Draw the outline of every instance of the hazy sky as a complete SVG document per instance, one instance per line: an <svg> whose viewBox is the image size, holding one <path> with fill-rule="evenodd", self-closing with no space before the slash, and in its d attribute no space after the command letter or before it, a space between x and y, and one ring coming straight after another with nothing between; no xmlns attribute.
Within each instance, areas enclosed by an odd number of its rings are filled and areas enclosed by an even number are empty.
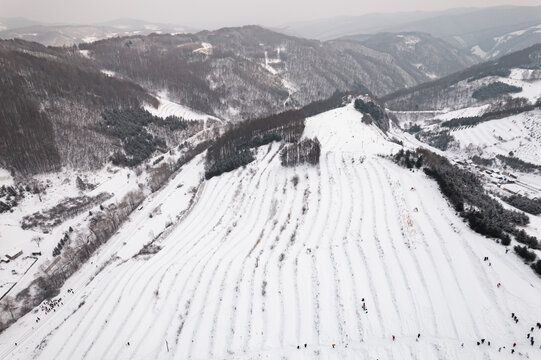
<svg viewBox="0 0 541 360"><path fill-rule="evenodd" d="M484 7L510 4L515 5L541 5L541 0L369 0L232 0L116 0L0 0L0 17L12 17L19 16L45 22L91 23L121 18L133 18L152 21L207 28L248 24L257 24L273 26L293 21L308 20L344 15L359 15L374 12L389 12L427 10L440 10L459 7Z"/></svg>

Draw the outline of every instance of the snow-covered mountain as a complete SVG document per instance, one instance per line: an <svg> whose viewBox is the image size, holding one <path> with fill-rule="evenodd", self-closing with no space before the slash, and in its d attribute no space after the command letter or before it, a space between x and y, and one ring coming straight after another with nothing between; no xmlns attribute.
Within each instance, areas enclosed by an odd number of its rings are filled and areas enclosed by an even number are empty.
<svg viewBox="0 0 541 360"><path fill-rule="evenodd" d="M539 24L533 25L528 24L522 27L516 27L508 32L501 32L494 34L492 38L488 36L472 46L470 49L471 53L480 57L485 60L492 59L520 50L541 42L541 15L540 17Z"/></svg>
<svg viewBox="0 0 541 360"><path fill-rule="evenodd" d="M515 98L519 97L525 99L531 104L536 103L540 95L537 83L541 78L541 44L537 44L523 50L512 53L495 60L489 61L429 82L407 89L400 90L381 97L388 107L394 110L440 110L445 108L456 109L474 105L478 106L484 104L493 103L504 95L509 94ZM516 89L502 87L482 90L494 82L503 83L520 88Z"/></svg>
<svg viewBox="0 0 541 360"><path fill-rule="evenodd" d="M399 61L389 53L372 49L352 40L322 42L286 36L255 26L229 28L192 34L162 35L119 37L72 47L46 47L38 43L19 40L0 41L0 67L5 75L0 90L10 95L0 98L4 110L0 115L0 166L20 175L50 171L65 167L88 170L102 168L114 152L125 151L126 131L118 131L111 137L111 128L103 130L105 113L123 108L124 113L143 108L151 111L157 106L173 105L175 109L169 115L187 114L183 120L210 118L233 122L265 116L301 107L314 101L326 99L336 92L370 92L380 95L419 84L431 78L435 70L438 75L447 73L446 59L417 62L418 67ZM158 141L163 140L168 147L175 141L183 142L181 134L164 131L164 126L154 126L157 121L147 117L140 125ZM144 146L144 151L133 150L146 158L158 147L158 143ZM124 27L146 24L117 22L115 26Z"/></svg>
<svg viewBox="0 0 541 360"><path fill-rule="evenodd" d="M190 27L168 24L163 24L131 19L120 19L94 24L81 25L79 24L40 24L27 21L26 22L20 21L16 22L15 19L6 19L6 25L2 26L2 20L0 17L0 39L19 39L36 42L40 43L47 46L72 46L81 43L87 43L109 38L134 35L147 35L153 33L168 33L173 34L193 32L195 29Z"/></svg>
<svg viewBox="0 0 541 360"><path fill-rule="evenodd" d="M390 54L401 66L412 73L419 72L419 78L427 77L431 79L436 79L467 68L479 62L477 57L457 47L455 47L443 40L432 36L426 33L410 32L404 33L383 33L364 35L357 35L346 37L348 39L356 40L360 42L365 46L378 51Z"/></svg>
<svg viewBox="0 0 541 360"><path fill-rule="evenodd" d="M461 8L432 12L415 12L368 14L364 15L324 19L284 25L281 31L303 37L327 40L348 36L372 35L382 33L423 32L445 41L452 46L460 49L484 60L494 59L512 52L521 50L541 41L541 33L537 31L541 21L541 6L501 6L484 8Z"/></svg>
<svg viewBox="0 0 541 360"><path fill-rule="evenodd" d="M541 279L503 246L472 231L442 197L437 184L421 171L402 168L387 157L404 148L413 149L421 144L392 125L388 133L366 121L367 114L361 114L351 103L306 119L302 139L319 139L320 149L319 165L281 166L284 144L277 141L255 148L255 160L245 166L204 181L204 152L182 167L166 186L145 200L114 235L64 285L52 301L42 304L0 334L1 358L151 358L322 358L457 359L510 358L511 351L533 359L540 351L526 336L532 326L535 339L541 332L536 325L540 318ZM527 227L529 233L540 235L536 228Z"/></svg>
<svg viewBox="0 0 541 360"><path fill-rule="evenodd" d="M412 134L419 140L438 148L447 156L461 162L461 165L472 171L480 177L486 179L493 194L503 198L518 195L533 199L540 197L539 169L541 171L541 126L539 120L541 116L541 75L538 57L540 53L539 44L503 57L498 60L485 63L420 86L390 94L382 98L387 108L391 109L400 126Z"/></svg>

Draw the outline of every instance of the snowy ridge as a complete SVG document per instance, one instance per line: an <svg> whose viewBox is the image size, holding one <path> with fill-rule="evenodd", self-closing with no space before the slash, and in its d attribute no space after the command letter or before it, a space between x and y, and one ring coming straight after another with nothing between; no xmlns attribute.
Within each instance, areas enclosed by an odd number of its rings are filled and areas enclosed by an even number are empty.
<svg viewBox="0 0 541 360"><path fill-rule="evenodd" d="M186 120L195 120L206 121L210 119L215 121L222 122L222 120L210 115L199 112L188 107L174 102L167 99L167 95L163 93L159 93L157 97L159 104L158 108L154 108L154 107L150 105L146 105L144 109L150 112L152 115L164 118L170 116L174 116L182 118Z"/></svg>
<svg viewBox="0 0 541 360"><path fill-rule="evenodd" d="M419 171L410 172L381 157L400 149L375 127L361 123L361 115L350 105L308 119L304 137L318 137L323 149L318 167L282 168L277 142L260 148L255 163L200 184L191 202L184 201L175 224L156 241L162 250L153 255L132 258L141 244L149 212L161 203L176 204L169 200L187 176L194 185L203 170L200 156L173 179L169 185L149 200L97 255L66 283L60 294L65 304L35 326L32 312L0 335L0 358L21 359L33 356L44 359L105 358L251 359L255 358L336 359L506 359L514 341L517 351L534 358L541 350L529 346L525 334L541 317L541 282L513 253L506 254L502 246L471 231L442 198L436 184ZM475 346L481 338L488 339L493 345ZM512 311L521 319L517 325L511 318ZM507 346L506 352L498 353L499 346ZM107 264L97 275L95 267ZM67 294L67 288L73 288L76 294ZM19 346L7 342L15 338ZM482 259L488 255L491 266Z"/></svg>

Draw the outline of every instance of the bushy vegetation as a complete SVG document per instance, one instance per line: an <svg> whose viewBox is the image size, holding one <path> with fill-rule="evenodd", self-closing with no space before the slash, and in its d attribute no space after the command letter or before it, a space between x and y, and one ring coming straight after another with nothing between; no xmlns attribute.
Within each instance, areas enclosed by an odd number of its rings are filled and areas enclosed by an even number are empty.
<svg viewBox="0 0 541 360"><path fill-rule="evenodd" d="M516 245L514 248L515 252L526 261L529 262L535 261L536 257L536 255L533 251L529 251L527 247L525 246Z"/></svg>
<svg viewBox="0 0 541 360"><path fill-rule="evenodd" d="M524 230L521 230L516 233L515 238L516 241L523 244L528 246L529 248L536 249L541 249L539 245L539 242L537 238L533 236L528 235Z"/></svg>
<svg viewBox="0 0 541 360"><path fill-rule="evenodd" d="M244 122L232 127L216 140L208 150L205 165L205 178L208 179L236 169L255 160L251 149L276 141L283 141L291 143L298 142L304 130L304 118L341 106L344 101L344 94L335 94L329 99L312 103L301 109L288 111L267 117Z"/></svg>
<svg viewBox="0 0 541 360"><path fill-rule="evenodd" d="M31 192L35 193L37 192L36 188L25 187L21 185L15 186L8 186L2 185L0 188L0 214L4 212L12 211L13 208L17 206L20 200L25 197L25 192Z"/></svg>
<svg viewBox="0 0 541 360"><path fill-rule="evenodd" d="M43 211L24 216L21 222L21 227L24 229L31 229L36 228L49 229L63 222L67 219L72 218L102 202L112 197L112 194L106 193L101 193L95 196L82 195L77 197L66 198L51 208Z"/></svg>
<svg viewBox="0 0 541 360"><path fill-rule="evenodd" d="M533 215L537 215L541 214L541 200L537 199L531 199L525 196L519 195L512 195L508 197L503 197L503 200L512 206L518 209Z"/></svg>
<svg viewBox="0 0 541 360"><path fill-rule="evenodd" d="M517 170L524 172L531 172L541 170L541 166L527 162L513 156L496 155L497 159L503 162L505 165Z"/></svg>
<svg viewBox="0 0 541 360"><path fill-rule="evenodd" d="M280 155L281 162L282 166L294 166L300 164L307 163L311 165L317 165L319 161L321 149L320 148L320 144L317 138L313 139L306 139L299 142L287 145L281 150Z"/></svg>
<svg viewBox="0 0 541 360"><path fill-rule="evenodd" d="M487 158L483 158L477 155L474 155L471 159L473 163L481 166L485 166L485 167L493 165L494 161L493 159Z"/></svg>
<svg viewBox="0 0 541 360"><path fill-rule="evenodd" d="M501 82L494 82L480 88L476 90L471 94L473 98L481 101L493 98L504 94L513 93L517 93L522 91L521 87L514 86Z"/></svg>
<svg viewBox="0 0 541 360"><path fill-rule="evenodd" d="M395 162L401 166L405 167L409 169L415 168L419 169L422 166L423 160L422 154L408 150L404 151L402 148L397 154L395 154L393 158Z"/></svg>
<svg viewBox="0 0 541 360"><path fill-rule="evenodd" d="M411 134L414 134L420 132L422 129L420 125L416 124L415 124L411 126L406 130L406 131Z"/></svg>
<svg viewBox="0 0 541 360"><path fill-rule="evenodd" d="M383 110L376 104L372 101L365 102L364 100L360 99L356 99L354 103L354 106L359 112L369 114L372 118L374 120L380 120L384 118L385 114Z"/></svg>
<svg viewBox="0 0 541 360"><path fill-rule="evenodd" d="M61 251L64 246L70 239L69 235L70 234L66 233L64 235L55 247L52 253L53 257L60 255Z"/></svg>
<svg viewBox="0 0 541 360"><path fill-rule="evenodd" d="M443 151L447 150L450 144L456 139L451 135L449 131L441 131L439 132L420 132L415 135L417 139Z"/></svg>
<svg viewBox="0 0 541 360"><path fill-rule="evenodd" d="M385 132L389 130L389 120L385 112L381 106L372 101L365 101L359 98L355 100L354 105L355 109L364 114L363 118L363 122L370 124L373 122L382 130Z"/></svg>
<svg viewBox="0 0 541 360"><path fill-rule="evenodd" d="M98 125L98 129L102 132L121 140L123 151L116 151L110 158L114 165L131 167L138 165L149 157L157 150L166 147L165 141L161 138L154 136L148 132L148 127L151 123L164 128L170 131L184 130L196 122L194 122L171 116L164 119L154 116L147 111L141 108L133 108L129 109L124 109L108 110L102 113L103 122Z"/></svg>
<svg viewBox="0 0 541 360"><path fill-rule="evenodd" d="M536 263L532 264L532 269L539 275L541 275L541 260L538 260Z"/></svg>

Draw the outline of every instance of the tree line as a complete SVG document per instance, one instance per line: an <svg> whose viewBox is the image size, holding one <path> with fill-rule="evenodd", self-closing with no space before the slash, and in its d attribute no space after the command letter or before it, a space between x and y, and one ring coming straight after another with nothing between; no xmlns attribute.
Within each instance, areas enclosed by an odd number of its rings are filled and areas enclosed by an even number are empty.
<svg viewBox="0 0 541 360"><path fill-rule="evenodd" d="M236 169L249 163L254 160L252 149L275 141L283 141L289 143L297 143L301 137L304 130L304 119L343 105L346 94L337 93L326 100L314 102L298 110L291 110L274 115L243 122L233 126L217 139L208 150L205 165L205 178L208 179Z"/></svg>
<svg viewBox="0 0 541 360"><path fill-rule="evenodd" d="M288 167L294 166L305 163L312 165L316 165L319 164L320 155L321 151L321 146L319 140L316 138L312 139L305 139L296 143L284 146L284 147L280 152L281 165Z"/></svg>

